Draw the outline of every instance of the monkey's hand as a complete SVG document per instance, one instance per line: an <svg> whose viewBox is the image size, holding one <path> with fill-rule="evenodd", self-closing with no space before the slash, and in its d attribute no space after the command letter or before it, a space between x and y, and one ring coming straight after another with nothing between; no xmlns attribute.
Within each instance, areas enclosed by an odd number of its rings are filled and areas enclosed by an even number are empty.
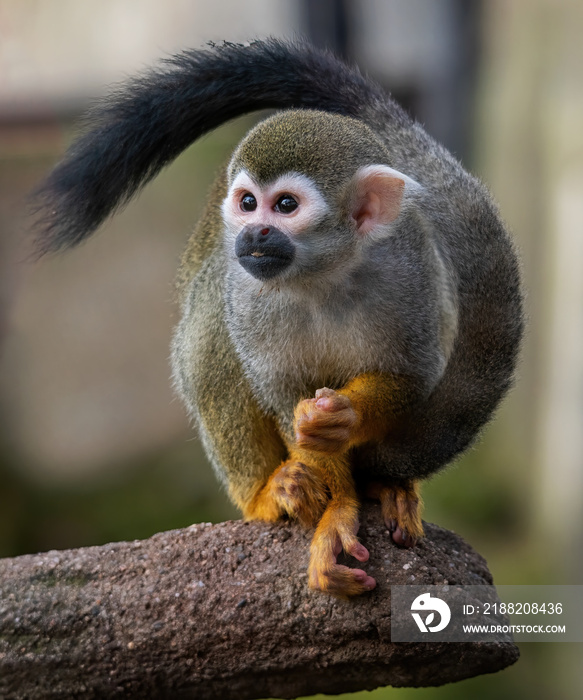
<svg viewBox="0 0 583 700"><path fill-rule="evenodd" d="M329 499L329 494L325 484L319 472L306 466L303 462L296 459L291 459L282 463L270 476L266 483L249 502L243 504L242 509L246 519L256 519L268 521L275 521L286 515L293 519L298 519L305 527L313 527L318 523Z"/></svg>
<svg viewBox="0 0 583 700"><path fill-rule="evenodd" d="M328 496L325 484L316 472L310 469L302 462L290 460L282 465L273 476L271 487L273 497L278 503L280 508L292 518L298 520L307 527L312 527L317 523L321 516L328 500Z"/></svg>
<svg viewBox="0 0 583 700"><path fill-rule="evenodd" d="M330 454L341 453L348 449L355 428L358 422L358 417L350 399L329 388L322 388L316 391L315 398L301 401L296 407L294 414L294 425L297 445L301 448Z"/></svg>

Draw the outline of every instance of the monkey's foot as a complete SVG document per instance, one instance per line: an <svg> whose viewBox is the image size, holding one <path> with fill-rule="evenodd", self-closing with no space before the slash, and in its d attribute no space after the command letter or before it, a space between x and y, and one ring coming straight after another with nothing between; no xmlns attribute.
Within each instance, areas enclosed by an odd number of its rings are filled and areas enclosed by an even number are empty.
<svg viewBox="0 0 583 700"><path fill-rule="evenodd" d="M323 513L329 498L329 494L324 483L313 470L300 461L291 460L282 464L274 474L271 483L272 492L281 509L291 517L298 520L307 527L312 527L316 525Z"/></svg>
<svg viewBox="0 0 583 700"><path fill-rule="evenodd" d="M319 590L343 598L359 595L376 587L376 581L363 570L351 568L337 563L337 558L342 550L361 562L367 562L370 553L357 539L356 534L359 525L357 508L353 506L339 506L330 503L317 528L312 543L309 570L309 584L312 589Z"/></svg>
<svg viewBox="0 0 583 700"><path fill-rule="evenodd" d="M419 538L423 536L423 528L421 516L422 501L419 492L418 482L410 481L399 484L386 485L377 483L371 484L367 490L367 494L371 497L380 500L383 517L387 527L395 544L405 548L413 547Z"/></svg>
<svg viewBox="0 0 583 700"><path fill-rule="evenodd" d="M314 398L301 401L296 407L294 426L297 446L304 449L332 454L345 451L348 447L355 426L357 422L357 416L349 398L331 389L323 388L317 391Z"/></svg>

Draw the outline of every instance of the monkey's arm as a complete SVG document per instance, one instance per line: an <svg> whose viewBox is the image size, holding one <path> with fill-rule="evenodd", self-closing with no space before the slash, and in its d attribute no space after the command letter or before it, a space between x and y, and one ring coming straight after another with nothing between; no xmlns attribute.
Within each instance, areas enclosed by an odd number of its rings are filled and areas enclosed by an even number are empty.
<svg viewBox="0 0 583 700"><path fill-rule="evenodd" d="M420 384L412 378L388 373L364 373L354 378L338 391L324 388L317 391L315 398L302 401L297 405L294 416L297 445L301 448L329 453L340 453L368 442L381 442L407 413L422 397Z"/></svg>

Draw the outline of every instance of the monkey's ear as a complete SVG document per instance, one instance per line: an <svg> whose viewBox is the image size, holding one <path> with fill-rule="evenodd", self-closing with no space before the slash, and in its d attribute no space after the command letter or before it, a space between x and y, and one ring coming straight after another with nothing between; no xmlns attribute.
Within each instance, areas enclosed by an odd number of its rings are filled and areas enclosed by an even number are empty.
<svg viewBox="0 0 583 700"><path fill-rule="evenodd" d="M419 186L416 182L407 176L387 166L381 165L371 165L359 169L352 180L350 190L350 214L356 225L357 232L363 236L369 234L372 230L390 223L398 217L401 211L403 197L406 189Z"/></svg>

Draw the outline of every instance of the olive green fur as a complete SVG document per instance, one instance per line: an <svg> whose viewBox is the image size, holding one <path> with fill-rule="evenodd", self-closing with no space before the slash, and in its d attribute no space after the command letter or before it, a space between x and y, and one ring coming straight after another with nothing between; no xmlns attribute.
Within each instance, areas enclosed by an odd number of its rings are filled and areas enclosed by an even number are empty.
<svg viewBox="0 0 583 700"><path fill-rule="evenodd" d="M253 176L260 185L265 185L282 175L292 172L308 173L318 184L324 196L334 193L347 183L358 169L371 163L389 165L389 154L383 143L368 126L361 121L353 118L314 110L288 110L276 114L260 123L250 131L234 152L229 169L229 183L233 180L234 175L244 168ZM329 154L341 154L341 158L331 158Z"/></svg>
<svg viewBox="0 0 583 700"><path fill-rule="evenodd" d="M286 456L286 450L273 418L261 411L246 379L227 330L223 308L226 267L222 241L222 219L220 205L226 193L226 168L223 168L211 188L205 209L185 249L177 277L177 286L182 306L182 319L175 331L172 346L175 385L184 399L190 414L198 425L199 433L218 478L226 486L233 501L240 507Z"/></svg>
<svg viewBox="0 0 583 700"><path fill-rule="evenodd" d="M210 459L236 504L245 508L286 454L295 450L295 408L320 388L342 389L356 378L390 376L409 379L419 398L402 409L407 415L365 444L354 444L350 456L352 469L368 479L396 482L423 479L445 466L468 447L491 416L512 383L524 326L518 258L510 237L486 189L375 84L330 55L306 44L269 39L244 45L229 44L179 53L159 68L115 91L89 114L88 128L35 194L40 216L39 254L79 244L193 142L230 119L262 109L281 109L249 132L213 184L205 210L184 252L176 284L183 314L173 337L172 360L175 384L199 430ZM221 208L235 177L244 169L251 178L246 186L258 194L261 216L245 218L238 189ZM286 174L280 186L302 200L295 222L269 198L284 194L267 187ZM369 395L379 398L378 388L370 382ZM377 409L384 416L392 413L385 404Z"/></svg>
<svg viewBox="0 0 583 700"><path fill-rule="evenodd" d="M181 300L186 292L186 287L198 272L204 262L215 249L220 246L222 227L222 218L219 204L225 196L227 191L226 178L226 166L224 166L215 179L208 193L204 210L199 221L188 240L187 245L181 257L181 261L177 274L175 285L178 299Z"/></svg>
<svg viewBox="0 0 583 700"><path fill-rule="evenodd" d="M378 124L378 134L359 119L311 110L287 110L262 121L243 139L213 185L208 204L184 254L179 275L183 309L173 342L174 381L197 425L213 466L239 507L248 502L287 454L285 443L293 439L292 418L296 402L310 397L309 387L337 387L372 367L345 366L354 338L372 352L373 370L408 375L408 366L418 375L427 398L413 409L412 418L394 440L358 448L353 458L363 474L397 480L423 478L443 467L471 443L511 383L522 327L522 301L516 253L485 188L416 125ZM328 253L339 263L354 237L347 220L346 189L358 169L368 165L389 165L420 183L396 223L393 233L351 281L351 288L335 288L328 269L306 280L306 288L325 295L311 298L260 286L246 297L241 291L241 270L231 249L225 249L221 205L231 182L244 169L261 186L294 172L310 177L327 201L332 213L311 232L329 224ZM340 318L334 349L330 337L313 319L324 311L331 327ZM306 374L306 365L323 368L322 356L328 353L337 373ZM439 327L445 305L459 322ZM440 344L449 346L443 357L447 365L441 378L439 367ZM385 311L391 307L392 323L386 324Z"/></svg>

